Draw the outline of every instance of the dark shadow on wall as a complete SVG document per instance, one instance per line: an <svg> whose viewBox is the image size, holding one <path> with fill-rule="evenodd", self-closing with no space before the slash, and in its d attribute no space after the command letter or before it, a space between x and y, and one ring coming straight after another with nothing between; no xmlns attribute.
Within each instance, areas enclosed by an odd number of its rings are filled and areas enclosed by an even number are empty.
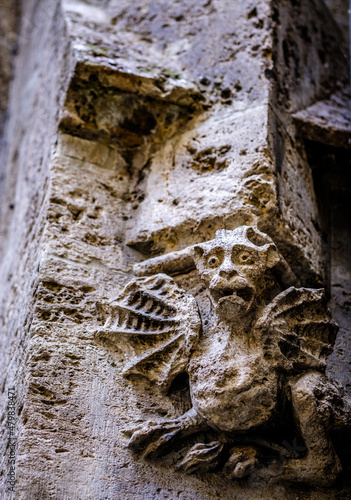
<svg viewBox="0 0 351 500"><path fill-rule="evenodd" d="M331 297L330 305L334 317L340 328L337 338L334 351L328 361L328 367L329 373L342 383L351 395L351 155L349 149L330 146L311 141L305 141L306 150L312 170L320 217L320 232L324 242L328 269L329 282L327 286Z"/></svg>

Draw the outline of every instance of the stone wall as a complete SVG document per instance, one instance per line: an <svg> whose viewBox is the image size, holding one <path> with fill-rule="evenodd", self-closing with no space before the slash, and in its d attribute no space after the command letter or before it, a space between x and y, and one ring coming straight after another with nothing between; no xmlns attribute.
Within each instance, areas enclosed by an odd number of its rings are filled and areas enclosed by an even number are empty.
<svg viewBox="0 0 351 500"><path fill-rule="evenodd" d="M344 85L348 72L335 22L321 1L290 2L205 0L201 2L154 0L126 1L22 1L21 23L2 152L1 215L1 365L2 497L23 499L172 498L192 499L233 498L338 498L347 492L346 471L333 490L309 489L305 486L248 484L229 480L221 473L189 476L175 470L169 459L154 462L137 459L127 447L127 430L148 419L179 416L187 406L186 385L177 388L168 396L160 395L155 386L128 382L121 375L123 364L120 353L96 340L96 332L104 326L104 310L133 277L133 265L149 258L167 254L213 238L217 230L251 224L271 237L303 286L328 286L330 264L310 157L292 115ZM16 386L16 495L7 492L8 457L7 388ZM346 347L340 355L335 351L332 372L345 385L350 384L349 342L342 340ZM177 282L201 300L202 289L196 270L177 276Z"/></svg>

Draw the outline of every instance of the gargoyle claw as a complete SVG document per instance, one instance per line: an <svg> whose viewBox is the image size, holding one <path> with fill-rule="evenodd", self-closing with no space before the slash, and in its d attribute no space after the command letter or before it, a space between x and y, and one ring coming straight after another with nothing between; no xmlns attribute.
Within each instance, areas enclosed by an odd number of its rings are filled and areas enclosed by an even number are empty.
<svg viewBox="0 0 351 500"><path fill-rule="evenodd" d="M220 441L214 441L207 444L202 443L198 443L189 450L184 459L180 462L176 468L190 474L196 472L207 472L216 468L219 462L219 459L224 446Z"/></svg>
<svg viewBox="0 0 351 500"><path fill-rule="evenodd" d="M229 459L224 467L224 471L228 474L228 477L235 479L240 479L250 475L258 464L257 455L257 450L250 446L237 446L231 449L231 455Z"/></svg>

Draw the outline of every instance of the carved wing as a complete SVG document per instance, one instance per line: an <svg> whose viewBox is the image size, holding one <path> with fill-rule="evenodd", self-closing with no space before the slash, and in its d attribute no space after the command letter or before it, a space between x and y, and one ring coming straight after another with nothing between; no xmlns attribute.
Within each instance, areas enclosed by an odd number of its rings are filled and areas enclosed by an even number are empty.
<svg viewBox="0 0 351 500"><path fill-rule="evenodd" d="M255 335L259 336L264 347L265 356L271 359L272 365L279 366L287 371L298 373L307 369L316 369L324 372L327 357L332 351L338 329L336 323L332 320L323 289L314 289L290 287L276 297L265 309L255 325Z"/></svg>
<svg viewBox="0 0 351 500"><path fill-rule="evenodd" d="M104 326L97 334L98 339L106 342L114 347L123 354L125 362L124 376L136 378L143 377L156 384L166 393L173 379L179 374L185 371L191 349L199 334L201 326L201 321L196 300L177 285L173 279L163 273L150 277L134 279L127 285L121 295L111 303L108 309L108 318Z"/></svg>

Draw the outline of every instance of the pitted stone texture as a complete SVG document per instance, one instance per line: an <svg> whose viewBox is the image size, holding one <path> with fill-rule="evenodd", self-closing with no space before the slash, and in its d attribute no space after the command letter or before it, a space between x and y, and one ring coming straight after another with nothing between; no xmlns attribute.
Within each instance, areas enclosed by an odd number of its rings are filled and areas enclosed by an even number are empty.
<svg viewBox="0 0 351 500"><path fill-rule="evenodd" d="M267 98L267 82L261 76L261 64L265 62L269 66L270 42L270 34L264 29L268 27L269 6L268 2L262 2L258 7L255 2L235 3L226 0L214 3L205 1L193 4L160 0L146 2L139 0L132 5L126 0L121 1L111 0L105 3L104 8L100 8L101 16L96 15L94 25L91 24L91 12L99 6L92 7L78 0L65 0L64 5L77 49L97 62L102 63L106 62L129 73L158 77L166 84L168 79L191 82L202 85L203 90L210 88L212 93L220 99L235 109L246 109L250 104ZM218 47L221 47L221 54L218 58Z"/></svg>
<svg viewBox="0 0 351 500"><path fill-rule="evenodd" d="M190 398L185 379L178 379L166 397L146 385L129 384L120 374L124 360L96 343L93 334L104 326L104 303L115 300L132 277L132 265L154 252L177 250L214 237L216 229L254 222L271 236L305 285L320 272L322 256L318 231L308 219L316 213L307 165L292 154L285 154L293 172L281 167L282 143L267 143L266 136L277 137L268 113L274 50L269 2L236 2L220 0L198 2L142 0L39 2L23 1L21 36L10 105L1 206L2 227L1 300L1 379L4 389L17 382L17 499L35 498L112 498L253 499L331 498L331 491L307 492L305 487L238 486L221 473L199 476L175 473L171 463L163 458L157 463L137 461L128 449L126 432L138 421L176 418L188 411ZM132 100L130 108L123 106L130 137L143 143L128 157L116 141L120 96ZM175 277L183 289L194 291L205 324L209 298L195 271ZM256 458L242 445L231 453L230 474L245 474ZM168 132L164 134L136 119L145 100ZM193 458L199 450L212 457L211 469L222 444L199 448L193 443ZM228 204L228 212L210 189L218 184ZM318 12L312 9L303 24L320 23ZM2 450L7 448L6 419L1 420ZM185 120L164 120L175 106ZM233 197L223 179L227 171L233 184ZM155 198L151 179L155 179L163 197ZM336 45L321 44L337 59ZM202 210L193 200L200 202L199 189L205 190ZM126 228L129 242L139 244L138 251L126 246ZM309 97L315 100L314 86L308 80ZM156 175L167 175L166 162L173 184ZM6 393L1 393L1 407L5 409ZM1 482L1 495L6 499L5 482ZM140 209L151 207L149 219ZM238 457L246 458L237 471ZM6 453L1 465L6 475ZM161 205L169 221L162 220ZM283 17L294 19L287 10ZM307 10L314 3L302 3ZM316 70L326 74L323 65ZM292 151L297 143L291 138ZM283 190L288 185L292 195ZM274 64L284 65L283 58Z"/></svg>
<svg viewBox="0 0 351 500"><path fill-rule="evenodd" d="M74 44L80 64L79 72L92 89L96 83L107 86L110 92L130 91L154 99L183 95L187 104L199 94L204 96L205 109L165 144L160 142L153 151L143 146L127 160L127 168L135 170L129 191L132 223L127 224L127 243L145 255L182 248L202 234L204 240L213 237L216 229L254 223L273 237L294 269L306 283L321 284L325 278L319 219L309 169L303 151L296 151L290 138L294 135L289 112L310 104L332 84L336 73L342 80L346 74L333 25L324 6L311 0L307 3L269 5L265 2L258 5L221 2L199 5L163 2L143 2L126 5L109 1L103 8L78 1L65 1L64 6L70 32L76 37ZM249 170L255 176L253 194L242 193L244 179ZM315 31L316 46L306 53L304 49L311 29ZM328 36L318 24L321 17L329 27ZM267 178L262 179L260 168L271 170ZM226 175L230 176L232 187L222 185ZM98 101L93 99L91 112L95 114ZM294 63L299 70L292 76L290 69ZM77 124L71 124L71 133L77 133ZM319 45L326 60L320 62ZM184 198L192 207L183 207ZM274 113L267 113L269 103ZM225 122L231 125L226 134ZM99 129L96 138L103 138ZM141 128L136 135L144 135ZM152 221L152 229L146 222Z"/></svg>
<svg viewBox="0 0 351 500"><path fill-rule="evenodd" d="M46 250L50 255L81 264L115 270L125 270L128 265L128 251L123 252L124 225L128 215L124 196L129 184L129 177L123 159L113 146L107 146L68 135L60 135L53 162L49 198L50 204L47 215L49 224L45 233Z"/></svg>
<svg viewBox="0 0 351 500"><path fill-rule="evenodd" d="M168 142L165 148L153 157L143 187L145 197L140 204L127 227L127 243L142 252L158 252L172 249L176 245L184 246L199 240L199 233L204 240L214 234L215 230L220 228L221 221L225 221L228 227L253 222L275 212L276 196L272 172L265 151L265 131L267 125L265 119L267 108L263 107L236 113L227 112L203 117L191 124L190 130ZM256 199L253 187L249 182L257 184ZM251 139L253 130L255 139Z"/></svg>

